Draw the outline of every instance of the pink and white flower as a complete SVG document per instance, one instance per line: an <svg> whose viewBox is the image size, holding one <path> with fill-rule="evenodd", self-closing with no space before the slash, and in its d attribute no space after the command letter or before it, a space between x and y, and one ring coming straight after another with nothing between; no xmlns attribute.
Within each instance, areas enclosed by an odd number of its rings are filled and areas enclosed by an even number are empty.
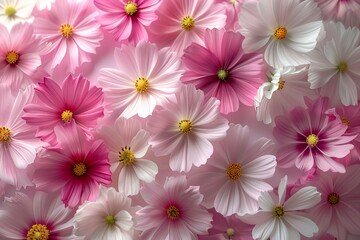
<svg viewBox="0 0 360 240"><path fill-rule="evenodd" d="M212 215L201 204L203 197L196 187L188 186L185 175L176 177L168 177L163 187L155 183L146 184L140 193L147 205L135 213L138 215L137 220L136 229L141 230L141 239L155 240L160 240L171 239L175 240L186 239L193 240L197 239L197 235L205 235L211 226Z"/></svg>
<svg viewBox="0 0 360 240"><path fill-rule="evenodd" d="M170 168L174 171L183 171L188 172L193 165L198 166L205 164L207 160L213 153L213 146L211 141L219 140L225 137L228 127L228 120L219 114L220 101L212 97L206 102L202 90L196 90L193 85L189 84L182 87L176 97L166 104L161 109L155 110L154 114L148 118L147 127L150 133L150 143L155 154L159 156L163 156L170 155Z"/></svg>

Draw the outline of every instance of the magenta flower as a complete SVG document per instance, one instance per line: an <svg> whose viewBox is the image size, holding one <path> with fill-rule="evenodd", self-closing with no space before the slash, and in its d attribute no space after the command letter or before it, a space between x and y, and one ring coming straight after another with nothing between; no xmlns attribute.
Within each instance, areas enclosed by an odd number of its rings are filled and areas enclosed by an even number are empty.
<svg viewBox="0 0 360 240"><path fill-rule="evenodd" d="M138 215L136 227L137 229L142 231L141 235L141 239L154 239L158 240L173 239L197 239L197 235L202 235L207 234L208 229L211 228L212 215L201 204L203 197L196 188L188 186L185 176L167 178L163 187L156 183L146 184L140 193L143 199L148 205L139 210L136 214Z"/></svg>
<svg viewBox="0 0 360 240"><path fill-rule="evenodd" d="M155 12L161 4L161 0L134 0L130 1L126 0L94 0L95 6L104 12L98 16L97 20L101 23L102 27L112 33L116 41L128 40L133 42L136 44L141 40L148 40L148 36L146 28L148 26L155 20L158 18Z"/></svg>
<svg viewBox="0 0 360 240"><path fill-rule="evenodd" d="M97 197L99 193L99 185L103 184L107 185L111 183L111 178L110 165L108 161L108 152L104 143L100 140L95 141L87 139L83 131L75 124L73 123L66 126L58 126L54 129L59 144L55 147L46 149L43 154L39 155L35 162L35 172L33 181L38 189L50 192L61 190L61 198L65 205L73 208L83 203L87 200L94 201Z"/></svg>
<svg viewBox="0 0 360 240"><path fill-rule="evenodd" d="M212 29L214 30L206 30L204 39L205 47L193 42L188 48L184 50L183 62L187 70L181 80L186 83L193 83L199 89L203 90L207 99L211 97L215 97L219 99L221 103L220 107L220 111L225 114L237 111L239 107L239 102L248 106L253 106L257 90L266 79L262 55L254 53L244 54L242 47L243 38L239 33L229 32L222 30Z"/></svg>
<svg viewBox="0 0 360 240"><path fill-rule="evenodd" d="M294 165L301 170L307 171L314 167L314 163L317 168L323 171L345 172L345 168L342 162L338 158L344 158L354 146L350 143L356 136L343 135L348 127L339 120L330 120L325 111L327 107L328 98L319 98L308 106L307 110L301 107L294 108L289 114L277 117L275 120L276 126L273 131L274 136L280 145L277 155L278 165L282 167L290 167Z"/></svg>
<svg viewBox="0 0 360 240"><path fill-rule="evenodd" d="M92 1L84 0L79 0L75 1L69 0L64 0L60 1L55 1L51 8L51 11L46 9L40 12L40 16L35 19L34 23L35 33L39 35L43 40L43 41L51 43L51 49L45 57L45 62L48 62L48 66L51 71L59 64L68 72L74 73L75 69L85 62L89 62L91 60L90 55L96 53L96 48L100 46L99 42L103 39L103 35L100 29L100 26L94 18L97 14L92 4Z"/></svg>
<svg viewBox="0 0 360 240"><path fill-rule="evenodd" d="M54 143L54 126L61 124L66 124L73 121L86 131L90 128L95 127L98 118L103 116L103 109L102 105L103 99L103 94L100 88L94 87L90 87L90 82L81 75L75 78L69 75L60 86L51 79L45 78L43 83L39 83L35 90L36 95L40 100L36 103L25 106L24 111L26 112L23 117L29 125L34 126L38 128L37 136L48 142Z"/></svg>

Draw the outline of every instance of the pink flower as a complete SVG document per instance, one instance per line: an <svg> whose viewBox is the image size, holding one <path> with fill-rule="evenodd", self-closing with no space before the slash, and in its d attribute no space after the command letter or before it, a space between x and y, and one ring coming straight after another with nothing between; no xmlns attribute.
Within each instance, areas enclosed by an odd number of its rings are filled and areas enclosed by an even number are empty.
<svg viewBox="0 0 360 240"><path fill-rule="evenodd" d="M108 152L104 143L100 140L95 141L87 139L83 131L74 123L64 126L58 126L54 128L58 143L57 147L48 148L36 159L35 164L36 168L33 181L38 189L50 192L61 190L61 198L65 205L73 208L81 204L87 200L94 201L98 195L99 191L99 184L103 184L107 185L111 183L111 174L108 161Z"/></svg>
<svg viewBox="0 0 360 240"><path fill-rule="evenodd" d="M223 28L226 23L226 19L225 10L218 7L214 7L214 0L167 0L162 3L157 12L159 17L158 20L154 21L148 29L150 40L157 43L162 47L167 46L172 46L170 50L177 53L181 56L185 48L189 46L193 42L203 45L203 41L204 33L206 28Z"/></svg>
<svg viewBox="0 0 360 240"><path fill-rule="evenodd" d="M85 62L89 62L91 60L90 55L96 53L95 49L100 46L99 42L103 39L103 35L100 29L100 25L95 21L96 12L91 1L85 0L79 0L75 1L69 0L62 0L60 1L55 1L50 10L44 9L46 10L41 11L39 17L35 18L34 25L36 35L37 33L43 40L43 41L51 43L51 49L45 57L45 62L48 62L48 68L52 71L59 64L68 72L74 73L75 69Z"/></svg>
<svg viewBox="0 0 360 240"><path fill-rule="evenodd" d="M216 3L221 4L221 6L225 8L226 12L226 16L227 16L225 28L227 30L237 30L239 27L238 19L238 15L240 11L241 5L244 1L245 0L215 0Z"/></svg>
<svg viewBox="0 0 360 240"><path fill-rule="evenodd" d="M48 194L38 191L35 194L31 193L27 195L21 192L16 192L14 196L10 198L6 198L0 211L0 238L5 240L10 239L16 239L20 240L27 239L36 239L45 240L49 239L53 240L70 239L74 239L73 232L73 218L74 212L70 209L65 207L58 196L55 194Z"/></svg>
<svg viewBox="0 0 360 240"><path fill-rule="evenodd" d="M124 45L119 49L115 49L115 61L118 67L115 69L107 68L101 69L101 75L99 79L100 85L104 87L106 105L113 111L122 111L121 116L129 118L137 114L143 118L151 115L156 105L160 105L168 100L178 90L180 77L183 72L180 60L175 53L170 53L168 48L158 49L156 45L148 42L141 41L136 47L129 45Z"/></svg>
<svg viewBox="0 0 360 240"><path fill-rule="evenodd" d="M32 185L31 180L28 175L26 169L29 164L33 163L36 156L36 149L41 146L40 142L35 136L36 130L28 125L26 123L22 118L23 112L22 112L24 105L31 101L33 94L33 89L29 87L23 91L19 91L16 96L12 96L10 92L5 89L0 88L1 92L0 97L0 170L1 168L0 180L17 187L18 188Z"/></svg>
<svg viewBox="0 0 360 240"><path fill-rule="evenodd" d="M348 239L347 236L351 233L356 235L360 235L360 209L359 205L360 193L360 180L359 175L360 169L360 165L354 165L347 168L346 173L342 174L329 172L325 173L320 172L318 176L314 180L309 182L308 184L316 187L321 194L321 199L320 203L309 211L310 214L319 227L319 234L328 233L334 236L338 239Z"/></svg>
<svg viewBox="0 0 360 240"><path fill-rule="evenodd" d="M204 93L200 90L196 90L194 86L190 84L182 87L176 98L164 105L162 109L155 110L153 115L148 118L147 127L150 133L150 143L155 154L159 156L163 156L170 155L170 168L174 171L183 171L187 172L191 169L192 165L199 166L205 164L213 152L213 146L211 141L220 139L225 137L228 127L228 120L223 117L219 114L219 108L220 102L214 98L211 98L207 101L204 100Z"/></svg>
<svg viewBox="0 0 360 240"><path fill-rule="evenodd" d="M167 178L163 187L156 183L146 184L140 193L147 205L135 213L138 214L136 228L142 231L141 235L141 239L156 240L175 239L173 240L187 239L192 240L197 239L197 235L202 235L206 234L211 225L212 216L201 204L203 197L199 192L197 188L188 186L185 176Z"/></svg>
<svg viewBox="0 0 360 240"><path fill-rule="evenodd" d="M103 109L102 105L103 99L103 94L100 88L90 86L90 82L81 75L75 78L69 75L60 86L51 79L45 78L43 83L39 83L35 90L36 95L40 100L36 103L25 106L24 111L26 112L23 117L30 126L34 126L38 128L37 136L44 140L53 143L55 139L54 132L54 127L58 125L63 125L73 121L85 130L85 131L96 126L97 119L103 116Z"/></svg>
<svg viewBox="0 0 360 240"><path fill-rule="evenodd" d="M276 126L273 131L274 136L279 144L279 149L277 154L279 166L288 168L294 165L298 168L305 171L309 171L314 165L318 168L323 171L345 172L345 168L342 162L338 158L344 158L354 146L350 143L356 136L351 136L343 135L348 127L340 121L334 120L330 120L326 114L328 98L319 98L308 106L308 110L301 107L296 107L289 114L280 116L275 119Z"/></svg>
<svg viewBox="0 0 360 240"><path fill-rule="evenodd" d="M273 145L269 139L261 138L255 141L249 141L250 135L250 131L247 126L243 127L239 125L230 124L230 127L224 140L214 144L215 151L205 166L194 169L189 175L189 180L192 185L200 185L200 191L205 197L205 202L207 207L214 207L216 211L225 216L229 216L236 213L240 215L257 212L259 206L257 200L262 191L267 191L272 190L272 186L263 181L273 176L275 172L276 162L275 156L271 155L273 149Z"/></svg>
<svg viewBox="0 0 360 240"><path fill-rule="evenodd" d="M10 88L15 92L31 83L35 80L33 78L37 70L41 65L41 56L43 52L44 45L40 44L40 38L36 38L33 32L33 28L31 24L24 23L24 24L19 23L13 26L10 32L2 25L0 24L0 87Z"/></svg>
<svg viewBox="0 0 360 240"><path fill-rule="evenodd" d="M253 105L257 90L263 82L265 76L263 59L261 55L254 53L244 54L242 47L243 38L239 33L227 32L223 30L212 29L214 30L206 30L204 39L205 47L195 43L193 43L184 51L183 62L187 70L181 80L186 83L193 83L198 89L202 89L205 93L205 98L215 97L220 100L220 112L226 114L237 111L239 107L239 102L248 106Z"/></svg>
<svg viewBox="0 0 360 240"><path fill-rule="evenodd" d="M98 16L97 19L101 24L103 28L107 30L114 35L116 41L128 40L133 42L136 44L141 40L148 40L148 36L146 28L148 26L155 20L157 19L157 15L155 13L162 1L160 0L134 0L130 1L126 0L94 0L95 6L104 12Z"/></svg>

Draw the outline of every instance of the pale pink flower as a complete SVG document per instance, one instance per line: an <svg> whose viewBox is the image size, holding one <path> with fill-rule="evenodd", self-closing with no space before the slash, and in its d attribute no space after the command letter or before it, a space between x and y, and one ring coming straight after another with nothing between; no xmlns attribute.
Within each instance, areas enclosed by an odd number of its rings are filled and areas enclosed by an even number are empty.
<svg viewBox="0 0 360 240"><path fill-rule="evenodd" d="M163 48L159 50L155 44L142 41L135 46L130 45L122 45L122 47L115 50L115 61L118 67L117 69L109 68L105 68L101 69L101 75L99 78L100 85L104 88L106 105L113 111L122 110L121 117L129 118L137 114L143 118L151 115L156 105L160 105L167 101L178 90L180 77L183 72L181 68L181 62L175 53L170 53L168 48Z"/></svg>
<svg viewBox="0 0 360 240"><path fill-rule="evenodd" d="M346 28L340 23L330 23L326 25L327 36L325 40L320 43L315 50L309 55L311 59L308 82L309 81L312 89L321 88L320 93L324 96L329 97L333 104L337 105L341 103L345 105L356 105L359 99L360 83L356 80L360 78L360 31L357 27L350 28Z"/></svg>
<svg viewBox="0 0 360 240"><path fill-rule="evenodd" d="M8 90L0 88L1 92L0 97L0 170L1 168L0 180L17 187L27 186L32 185L31 180L27 174L26 169L29 164L33 163L36 156L36 149L41 146L41 142L35 137L36 130L27 124L22 118L24 105L30 102L33 96L33 89L29 87L23 91L19 91L16 96L12 96Z"/></svg>
<svg viewBox="0 0 360 240"><path fill-rule="evenodd" d="M222 30L212 29L214 30L206 30L204 40L205 47L198 44L194 43L184 50L184 54L182 58L186 71L181 80L186 83L193 83L199 89L203 90L206 98L215 97L220 100L220 112L226 114L237 111L239 107L239 102L248 106L253 106L255 96L257 90L262 83L265 76L264 64L262 59L262 55L254 53L244 54L242 47L243 38L239 33L229 32Z"/></svg>
<svg viewBox="0 0 360 240"><path fill-rule="evenodd" d="M25 113L23 117L28 125L33 126L38 128L37 136L46 141L54 144L55 137L54 134L54 127L58 125L65 125L73 121L86 131L90 128L96 127L97 119L104 115L102 106L103 96L101 89L90 85L89 80L80 75L75 78L69 75L60 86L54 81L48 78L44 78L44 82L38 84L38 85L35 89L35 93L39 100L38 102L26 105L24 109Z"/></svg>
<svg viewBox="0 0 360 240"><path fill-rule="evenodd" d="M116 41L120 41L127 40L136 44L141 40L148 40L148 36L146 27L150 25L153 21L157 19L156 11L162 2L162 0L104 0L94 0L95 6L103 12L96 18L101 24L103 28L112 33Z"/></svg>
<svg viewBox="0 0 360 240"><path fill-rule="evenodd" d="M356 235L360 235L360 209L359 205L360 193L360 180L359 175L360 169L360 165L349 166L344 174L334 173L329 172L325 173L320 172L318 176L307 184L317 187L317 189L321 194L321 199L320 203L309 211L310 214L319 227L319 234L328 233L334 236L338 239L348 239L347 236L351 233Z"/></svg>
<svg viewBox="0 0 360 240"><path fill-rule="evenodd" d="M269 81L264 83L258 90L255 100L256 117L258 121L262 121L266 124L272 123L275 117L289 112L296 106L301 106L305 107L304 96L312 98L316 97L315 91L310 89L310 85L307 81L308 72L304 69L298 70L292 67L287 67L276 69L268 77Z"/></svg>
<svg viewBox="0 0 360 240"><path fill-rule="evenodd" d="M156 175L158 172L158 167L154 162L145 158L147 152L149 147L149 142L150 134L141 127L141 123L135 119L128 119L120 118L115 121L114 126L104 126L98 130L98 133L105 142L109 150L109 157L111 166L111 170L113 174L113 182L116 182L118 191L127 195L135 195L139 193L140 185L142 181L146 182L150 182L154 180Z"/></svg>
<svg viewBox="0 0 360 240"><path fill-rule="evenodd" d="M245 0L215 0L216 3L221 4L221 6L225 8L227 18L226 21L225 29L230 30L237 30L239 27L238 19L238 15L240 11L241 5L244 1Z"/></svg>
<svg viewBox="0 0 360 240"><path fill-rule="evenodd" d="M263 192L259 198L259 204L261 209L255 215L246 215L240 218L251 224L256 224L252 232L253 239L266 240L268 239L273 240L300 240L300 234L306 237L311 237L319 230L316 224L306 216L303 211L312 208L321 201L321 194L317 191L315 187L310 186L301 188L286 200L285 201L287 182L287 175L281 181L278 188L278 196L271 195L267 192Z"/></svg>
<svg viewBox="0 0 360 240"><path fill-rule="evenodd" d="M104 239L113 240L132 240L134 231L133 228L134 222L133 217L135 214L135 208L131 207L131 199L118 192L116 192L114 188L106 188L101 185L100 194L95 202L86 202L77 209L75 217L75 235L84 236L84 240L106 240Z"/></svg>
<svg viewBox="0 0 360 240"><path fill-rule="evenodd" d="M277 154L278 166L288 168L294 165L301 170L308 171L315 166L323 171L345 172L345 168L340 158L345 157L354 146L350 143L356 136L343 135L348 127L341 122L335 119L331 121L325 113L328 105L328 98L319 98L306 108L300 107L295 107L292 111L285 115L279 116L275 119L276 126L273 130L274 137L279 143L279 149Z"/></svg>
<svg viewBox="0 0 360 240"><path fill-rule="evenodd" d="M213 153L213 146L211 141L218 140L225 137L228 127L228 120L221 116L219 112L219 108L220 102L214 98L205 101L203 91L195 89L193 85L189 84L182 87L174 99L166 104L161 109L155 110L153 115L148 118L147 124L147 128L150 133L150 143L155 154L159 156L163 156L170 155L170 168L174 171L183 171L188 172L193 165L198 166L205 164L207 160Z"/></svg>
<svg viewBox="0 0 360 240"><path fill-rule="evenodd" d="M282 1L276 0L260 0L258 1L248 1L242 4L239 16L240 31L245 37L243 44L243 48L248 52L258 51L264 53L264 60L271 66L277 68L288 66L297 66L310 63L306 54L313 50L317 44L317 40L323 26L321 19L320 10L312 0L286 0Z"/></svg>
<svg viewBox="0 0 360 240"><path fill-rule="evenodd" d="M9 31L2 25L0 23L0 87L10 88L14 91L18 91L19 88L22 88L32 83L35 79L33 78L37 70L42 64L41 58L44 48L43 44L40 44L40 39L35 37L33 33L33 28L31 24L25 23L24 24L18 23Z"/></svg>
<svg viewBox="0 0 360 240"><path fill-rule="evenodd" d="M141 230L141 239L152 240L163 240L167 239L178 240L184 239L191 240L197 239L197 235L205 235L211 226L212 215L201 204L203 197L196 187L188 186L185 175L177 177L170 177L166 179L164 186L154 183L146 184L140 193L147 205L135 213L138 215L137 219L136 229Z"/></svg>
<svg viewBox="0 0 360 240"><path fill-rule="evenodd" d="M190 172L189 179L191 185L200 185L200 191L205 197L204 203L208 207L214 207L216 211L225 216L229 216L236 213L240 215L257 212L259 206L257 200L261 192L272 190L272 186L264 181L274 175L276 166L276 158L272 155L273 151L273 145L270 139L262 138L255 141L249 141L250 135L250 129L245 126L231 124L224 141L214 143L214 153L207 162L207 164Z"/></svg>
<svg viewBox="0 0 360 240"><path fill-rule="evenodd" d="M61 190L61 198L65 205L73 208L81 204L87 200L94 201L98 195L99 191L99 185L103 184L107 185L111 183L111 173L109 167L108 156L108 152L104 143L100 140L88 140L83 130L74 123L64 126L56 126L54 130L57 138L58 146L46 149L43 153L39 155L35 162L35 171L33 181L38 189L53 192Z"/></svg>
<svg viewBox="0 0 360 240"><path fill-rule="evenodd" d="M189 46L193 42L203 45L203 41L204 33L206 28L217 28L219 29L224 27L226 23L226 19L225 10L219 7L214 7L214 0L167 0L162 3L157 12L159 18L151 24L148 30L150 41L158 43L161 47L168 46L172 46L170 50L177 53L181 56L185 48Z"/></svg>
<svg viewBox="0 0 360 240"><path fill-rule="evenodd" d="M46 9L40 12L38 17L35 18L34 25L35 33L39 35L43 41L51 43L51 48L48 53L44 58L44 62L46 62L49 70L53 71L53 69L59 65L67 72L74 73L75 69L77 68L85 62L91 61L91 55L96 53L96 48L100 46L99 42L103 39L103 35L100 29L100 26L95 19L97 14L92 4L92 1L84 0L61 0L59 1L55 1L50 10Z"/></svg>
<svg viewBox="0 0 360 240"><path fill-rule="evenodd" d="M17 23L22 22L32 22L33 20L32 12L34 7L36 3L36 0L28 0L24 1L18 0L0 0L0 23L4 24L9 30Z"/></svg>
<svg viewBox="0 0 360 240"><path fill-rule="evenodd" d="M29 239L50 240L75 239L73 233L73 220L74 212L70 209L65 207L58 196L55 194L48 194L38 191L35 193L31 193L27 195L21 192L16 192L14 196L9 198L5 198L5 200L0 211L0 238L4 240L19 239L17 240Z"/></svg>

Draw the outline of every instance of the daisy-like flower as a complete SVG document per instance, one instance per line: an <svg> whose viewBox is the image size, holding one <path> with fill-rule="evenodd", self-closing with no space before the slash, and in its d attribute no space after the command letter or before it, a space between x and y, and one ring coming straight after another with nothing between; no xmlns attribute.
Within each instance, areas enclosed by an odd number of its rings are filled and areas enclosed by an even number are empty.
<svg viewBox="0 0 360 240"><path fill-rule="evenodd" d="M176 240L185 239L193 240L197 239L197 235L202 235L207 234L208 229L211 228L212 215L201 204L203 197L195 187L188 186L185 175L184 176L172 177L167 178L163 187L154 182L146 185L140 192L141 196L148 205L136 212L138 217L137 219L136 229L141 230L141 239L158 240L172 239Z"/></svg>
<svg viewBox="0 0 360 240"><path fill-rule="evenodd" d="M145 155L149 147L149 142L150 134L141 127L141 123L135 119L128 119L120 118L115 121L114 126L104 126L97 131L101 137L105 142L109 150L109 157L111 166L111 170L113 173L113 179L118 185L118 190L126 195L135 195L139 193L140 185L141 181L150 182L154 180L157 173L158 173L158 166L153 162L144 158Z"/></svg>
<svg viewBox="0 0 360 240"><path fill-rule="evenodd" d="M21 22L31 22L33 21L32 12L34 7L36 3L36 0L18 1L20 0L0 0L0 22L3 24L10 30L14 24Z"/></svg>
<svg viewBox="0 0 360 240"><path fill-rule="evenodd" d="M239 33L227 32L223 30L214 29L205 31L205 47L193 42L188 48L184 50L183 61L186 71L181 80L186 83L193 83L198 89L202 89L205 93L205 98L215 97L220 100L220 111L225 114L237 111L239 107L239 102L248 106L252 106L254 102L254 98L257 90L262 83L265 77L264 64L262 59L262 55L254 53L244 54L242 47L243 38Z"/></svg>
<svg viewBox="0 0 360 240"><path fill-rule="evenodd" d="M341 103L347 106L350 105L356 105L359 99L358 92L360 89L360 83L356 80L360 78L360 70L359 66L360 62L360 31L356 28L346 28L340 23L329 23L326 27L327 35L325 40L319 44L317 48L310 55L312 60L310 65L308 82L309 81L312 89L321 88L320 93L324 96L328 96L336 106Z"/></svg>
<svg viewBox="0 0 360 240"><path fill-rule="evenodd" d="M133 1L125 0L94 0L95 6L103 12L97 19L101 24L103 28L112 33L116 41L128 40L137 43L141 40L148 40L148 36L146 27L150 25L153 21L157 19L155 12L161 4L162 0L131 0Z"/></svg>
<svg viewBox="0 0 360 240"><path fill-rule="evenodd" d="M27 195L21 192L16 192L14 196L10 198L5 198L5 200L0 211L0 238L3 240L7 240L16 239L21 240L25 239L30 240L46 240L75 239L73 233L73 220L74 212L70 209L65 207L58 196L55 194L49 194L38 191L35 193L31 193Z"/></svg>
<svg viewBox="0 0 360 240"><path fill-rule="evenodd" d="M230 127L224 140L213 145L215 149L214 153L205 165L195 169L191 173L189 179L191 185L200 185L200 191L205 197L204 203L208 207L214 206L215 210L225 216L229 216L236 213L240 215L257 212L259 206L257 200L261 192L272 190L272 187L263 180L274 176L276 165L276 158L271 154L273 150L273 145L269 139L261 138L253 142L249 141L250 135L250 129L246 126L230 124ZM202 182L201 179L208 179Z"/></svg>
<svg viewBox="0 0 360 240"><path fill-rule="evenodd" d="M95 202L87 202L80 206L77 211L75 217L75 235L84 236L84 240L102 240L106 239L119 240L133 240L133 227L134 223L133 219L133 215L135 215L135 209L131 205L131 199L118 192L116 192L114 188L106 188L101 185L100 194Z"/></svg>
<svg viewBox="0 0 360 240"><path fill-rule="evenodd" d="M0 97L0 170L1 168L0 180L17 187L18 188L25 186L32 185L26 171L27 166L33 162L36 156L36 149L41 146L41 143L35 136L36 131L22 119L23 112L22 112L24 105L31 101L34 92L30 86L23 91L19 91L16 96L12 96L10 92L5 89L0 88L1 92Z"/></svg>
<svg viewBox="0 0 360 240"><path fill-rule="evenodd" d="M167 0L162 3L157 12L158 16L158 20L154 21L149 29L150 40L157 43L161 46L172 46L171 50L177 53L181 56L185 48L189 46L193 42L203 45L203 41L204 33L206 28L223 28L226 23L226 18L225 11L223 8L216 6L214 0Z"/></svg>
<svg viewBox="0 0 360 240"><path fill-rule="evenodd" d="M312 217L319 227L319 233L328 233L336 237L336 239L349 239L347 236L351 233L356 235L360 235L360 210L359 206L360 192L360 180L359 176L360 168L360 164L349 166L344 174L332 173L324 173L320 172L313 181L309 182L308 184L316 187L321 194L321 199L320 203L309 211Z"/></svg>
<svg viewBox="0 0 360 240"><path fill-rule="evenodd" d="M161 156L170 155L170 168L174 171L183 171L187 172L191 169L192 165L199 166L205 164L207 160L213 153L213 144L209 141L218 140L225 137L228 127L228 120L223 117L219 114L219 108L220 102L214 98L205 101L203 91L195 89L194 85L188 84L181 88L175 99L168 103L161 109L155 111L153 115L148 118L147 126L151 136L150 141L152 148L156 155Z"/></svg>
<svg viewBox="0 0 360 240"><path fill-rule="evenodd" d="M257 1L248 1L243 4L239 15L240 31L245 37L243 48L250 52L255 51L264 52L264 59L269 65L278 68L288 66L296 66L309 63L306 53L312 51L316 46L318 37L323 26L321 19L320 9L316 5L313 0L286 0L282 1L274 0L261 0Z"/></svg>
<svg viewBox="0 0 360 240"><path fill-rule="evenodd" d="M46 149L35 161L35 171L33 181L38 189L52 192L61 190L61 198L65 205L74 208L88 200L93 201L97 198L99 191L99 184L103 184L107 185L111 183L111 174L108 161L108 152L104 143L100 140L89 140L81 128L74 123L64 127L60 126L55 127L55 133L57 138L58 146Z"/></svg>
<svg viewBox="0 0 360 240"><path fill-rule="evenodd" d="M86 131L90 128L96 127L97 119L104 115L102 106L103 96L101 89L90 85L89 80L80 75L74 79L70 74L60 86L53 80L44 77L44 83L39 83L35 90L36 95L40 101L25 106L24 109L25 113L23 117L28 125L38 127L37 136L46 141L54 144L55 137L54 134L54 127L58 125L65 125L73 121Z"/></svg>
<svg viewBox="0 0 360 240"><path fill-rule="evenodd" d="M10 88L14 91L18 91L19 88L29 85L32 81L32 78L37 70L41 65L41 56L43 53L44 46L40 43L40 39L34 37L32 25L27 23L18 23L9 31L2 25L0 23L0 86L7 88Z"/></svg>
<svg viewBox="0 0 360 240"><path fill-rule="evenodd" d="M318 226L304 214L303 211L312 208L321 201L321 194L317 191L315 187L309 186L301 188L285 201L287 181L287 175L281 181L278 188L278 196L273 196L268 193L270 192L262 192L258 200L261 209L255 215L246 215L240 218L251 224L256 224L252 232L253 239L266 240L268 239L273 240L300 240L300 234L306 237L311 237L318 232Z"/></svg>
<svg viewBox="0 0 360 240"><path fill-rule="evenodd" d="M56 1L51 8L51 11L47 9L41 11L39 15L34 21L34 25L35 33L42 37L43 41L51 43L51 49L45 57L45 62L48 62L48 67L51 72L59 64L68 72L74 73L75 69L85 62L89 62L91 59L91 55L96 53L96 48L100 46L99 42L103 39L103 35L100 29L100 24L96 21L95 17L97 14L92 4L92 1L84 0L79 0L75 1L71 0L64 0L60 1Z"/></svg>
<svg viewBox="0 0 360 240"><path fill-rule="evenodd" d="M315 98L316 95L314 90L310 90L310 85L307 81L307 77L308 73L306 69L298 70L292 67L286 67L284 68L274 69L274 72L268 77L269 81L264 83L258 90L254 105L256 110L256 117L258 121L262 121L266 124L272 123L275 117L289 112L296 106L301 106L305 107L304 96L311 98Z"/></svg>
<svg viewBox="0 0 360 240"><path fill-rule="evenodd" d="M339 158L345 157L354 146L350 143L357 135L343 135L348 127L339 120L330 120L326 114L328 98L320 98L315 101L306 109L302 107L296 107L291 112L286 115L278 116L275 120L276 126L273 130L273 134L279 144L279 149L277 154L278 166L288 168L294 165L298 168L305 171L310 170L314 165L318 168L323 171L345 172L345 167Z"/></svg>
<svg viewBox="0 0 360 240"><path fill-rule="evenodd" d="M117 69L106 68L101 70L101 75L99 79L100 85L104 88L106 105L113 111L122 110L121 116L129 118L137 114L143 118L149 116L153 111L156 105L160 105L173 95L178 90L180 77L183 72L181 68L181 62L175 53L170 53L168 48L158 49L156 45L142 41L135 47L131 45L124 45L119 49L115 49L115 61L118 66Z"/></svg>

